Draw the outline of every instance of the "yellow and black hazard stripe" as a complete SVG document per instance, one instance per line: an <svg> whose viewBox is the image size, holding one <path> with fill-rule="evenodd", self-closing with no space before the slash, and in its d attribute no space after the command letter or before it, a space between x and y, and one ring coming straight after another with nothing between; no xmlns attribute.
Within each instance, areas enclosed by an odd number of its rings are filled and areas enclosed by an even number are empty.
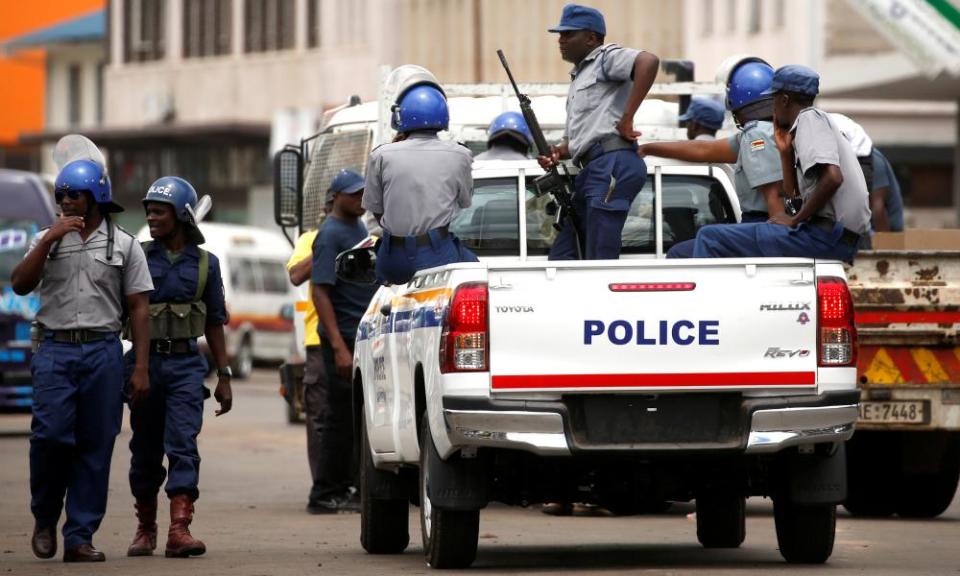
<svg viewBox="0 0 960 576"><path fill-rule="evenodd" d="M914 385L960 383L960 348L952 347L910 347L888 346L860 346L858 362L858 375L862 381L875 385Z"/></svg>

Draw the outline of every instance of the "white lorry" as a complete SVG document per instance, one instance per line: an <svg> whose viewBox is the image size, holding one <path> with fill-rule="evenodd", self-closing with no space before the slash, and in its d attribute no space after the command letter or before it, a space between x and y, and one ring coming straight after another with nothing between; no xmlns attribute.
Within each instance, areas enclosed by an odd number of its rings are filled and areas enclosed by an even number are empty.
<svg viewBox="0 0 960 576"><path fill-rule="evenodd" d="M662 502L696 500L697 538L706 547L739 547L745 536L745 497L772 496L780 551L789 562L823 563L833 550L836 505L846 497L844 443L852 435L857 417L857 339L851 299L841 263L800 259L663 260L664 251L706 224L739 220L739 206L727 173L716 167L669 163L650 158L648 182L635 201L623 233L624 254L620 261L552 262L545 259L554 235L546 199L533 193L531 180L543 172L535 161L475 162L473 206L459 214L450 229L482 258L480 263L450 265L420 272L408 285L380 287L361 323L355 350L355 420L361 444L361 543L369 553L399 553L408 546L408 504L419 503L424 552L430 567L468 567L476 556L480 510L493 501L522 506L540 502L589 502L623 513L641 511ZM303 198L291 198L303 156L277 160L278 177L286 173L295 181L277 190L278 223L301 224L309 198L310 166ZM329 125L311 156L317 162L330 138L353 139L361 155L351 167L360 168L375 134L356 122ZM341 254L344 278L368 276L369 251ZM546 131L559 131L563 119L538 112ZM340 168L328 147L322 171L328 174ZM647 101L648 112L668 103Z"/></svg>

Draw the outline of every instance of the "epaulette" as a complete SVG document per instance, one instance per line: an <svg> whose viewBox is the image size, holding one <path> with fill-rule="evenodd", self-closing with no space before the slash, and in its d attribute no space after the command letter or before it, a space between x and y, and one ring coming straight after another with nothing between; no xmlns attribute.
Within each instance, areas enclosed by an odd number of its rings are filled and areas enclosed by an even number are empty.
<svg viewBox="0 0 960 576"><path fill-rule="evenodd" d="M469 146L465 143L461 141L456 141L457 143L458 144L469 150Z"/></svg>
<svg viewBox="0 0 960 576"><path fill-rule="evenodd" d="M135 239L135 235L131 233L124 228L118 224L114 223L114 225L116 229L124 233L130 237Z"/></svg>
<svg viewBox="0 0 960 576"><path fill-rule="evenodd" d="M381 147L382 147L387 144L385 143L381 143L373 148L372 150L371 148L371 152L375 151Z"/></svg>

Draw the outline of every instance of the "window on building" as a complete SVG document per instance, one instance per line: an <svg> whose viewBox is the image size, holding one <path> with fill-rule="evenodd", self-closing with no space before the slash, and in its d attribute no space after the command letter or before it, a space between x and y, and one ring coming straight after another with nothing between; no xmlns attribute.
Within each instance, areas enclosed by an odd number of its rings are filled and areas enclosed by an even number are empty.
<svg viewBox="0 0 960 576"><path fill-rule="evenodd" d="M737 17L737 0L727 0L727 32L732 33L736 31L737 27L736 23Z"/></svg>
<svg viewBox="0 0 960 576"><path fill-rule="evenodd" d="M760 32L762 28L762 4L763 0L751 0L750 6L749 25L749 32L752 34L756 34Z"/></svg>
<svg viewBox="0 0 960 576"><path fill-rule="evenodd" d="M313 48L321 46L321 35L322 17L321 12L322 8L321 4L323 0L308 0L307 9L307 17L308 21L307 36L308 46Z"/></svg>
<svg viewBox="0 0 960 576"><path fill-rule="evenodd" d="M78 126L81 122L82 116L82 69L80 64L70 64L68 70L68 120L69 126L74 127Z"/></svg>
<svg viewBox="0 0 960 576"><path fill-rule="evenodd" d="M232 0L183 0L183 53L186 58L195 57L224 55L231 53L232 29Z"/></svg>
<svg viewBox="0 0 960 576"><path fill-rule="evenodd" d="M245 41L245 52L259 52L292 49L295 43L295 0L245 0L244 18L246 34Z"/></svg>
<svg viewBox="0 0 960 576"><path fill-rule="evenodd" d="M774 9L774 21L776 29L782 29L785 25L786 0L775 0Z"/></svg>
<svg viewBox="0 0 960 576"><path fill-rule="evenodd" d="M702 0L702 15L703 21L702 36L709 36L713 34L714 30L714 4L713 0Z"/></svg>
<svg viewBox="0 0 960 576"><path fill-rule="evenodd" d="M141 62L162 59L165 54L166 10L166 0L124 0L124 9L123 13L124 23L123 31L124 37L124 62Z"/></svg>
<svg viewBox="0 0 960 576"><path fill-rule="evenodd" d="M103 123L104 103L104 74L106 66L106 62L98 62L96 70L96 122L98 125Z"/></svg>

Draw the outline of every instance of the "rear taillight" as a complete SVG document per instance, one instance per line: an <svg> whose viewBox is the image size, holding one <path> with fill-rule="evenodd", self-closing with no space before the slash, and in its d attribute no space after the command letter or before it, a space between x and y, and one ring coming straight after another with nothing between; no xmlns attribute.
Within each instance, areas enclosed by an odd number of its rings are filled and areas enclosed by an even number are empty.
<svg viewBox="0 0 960 576"><path fill-rule="evenodd" d="M817 287L818 297L818 354L820 366L856 366L858 345L854 317L854 309L850 292L845 281L838 277L823 277L818 279Z"/></svg>
<svg viewBox="0 0 960 576"><path fill-rule="evenodd" d="M468 371L486 371L488 366L488 292L486 283L468 283L460 286L454 293L443 329L440 347L440 368L442 373Z"/></svg>

